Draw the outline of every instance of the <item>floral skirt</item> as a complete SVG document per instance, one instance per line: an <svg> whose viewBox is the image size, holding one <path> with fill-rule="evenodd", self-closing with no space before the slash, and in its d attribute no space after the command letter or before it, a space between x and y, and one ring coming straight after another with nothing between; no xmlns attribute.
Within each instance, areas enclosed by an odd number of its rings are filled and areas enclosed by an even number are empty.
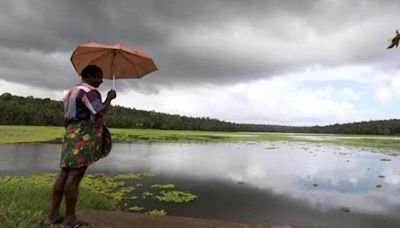
<svg viewBox="0 0 400 228"><path fill-rule="evenodd" d="M111 136L109 131L103 124L89 120L80 120L71 122L67 125L63 140L61 156L60 167L63 168L77 168L86 167L92 164L96 161L108 155L111 150Z"/></svg>

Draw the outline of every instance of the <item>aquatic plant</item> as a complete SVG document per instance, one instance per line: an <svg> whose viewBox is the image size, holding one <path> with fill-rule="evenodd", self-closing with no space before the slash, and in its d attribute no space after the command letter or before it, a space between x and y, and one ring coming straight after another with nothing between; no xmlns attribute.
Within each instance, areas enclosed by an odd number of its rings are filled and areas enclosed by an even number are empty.
<svg viewBox="0 0 400 228"><path fill-rule="evenodd" d="M168 189L172 189L175 188L175 185L173 184L155 184L151 185L151 188Z"/></svg>
<svg viewBox="0 0 400 228"><path fill-rule="evenodd" d="M125 182L121 181L117 181L111 177L100 174L93 175L89 174L83 178L81 185L83 187L87 186L91 189L96 192L104 195L111 199L116 201L116 204L120 203L123 199L127 197L128 193L131 193L134 189L134 187L130 186L124 186Z"/></svg>
<svg viewBox="0 0 400 228"><path fill-rule="evenodd" d="M152 197L153 195L153 193L149 192L145 191L147 192L143 192L142 194L142 198L145 199L149 197Z"/></svg>
<svg viewBox="0 0 400 228"><path fill-rule="evenodd" d="M163 209L159 210L155 209L154 210L146 212L145 214L150 215L159 216L163 216L167 215L167 212Z"/></svg>
<svg viewBox="0 0 400 228"><path fill-rule="evenodd" d="M349 213L351 211L349 207L345 206L343 206L340 208L342 212L347 213Z"/></svg>
<svg viewBox="0 0 400 228"><path fill-rule="evenodd" d="M157 175L153 173L128 173L126 174L120 174L115 176L114 179L124 180L131 179L142 179L146 177L153 177Z"/></svg>
<svg viewBox="0 0 400 228"><path fill-rule="evenodd" d="M188 191L161 191L158 196L157 194L155 197L158 201L165 202L171 202L180 203L189 202L199 197L193 194Z"/></svg>
<svg viewBox="0 0 400 228"><path fill-rule="evenodd" d="M138 212L142 211L146 208L137 206L131 206L133 207L129 207L129 211L133 211Z"/></svg>

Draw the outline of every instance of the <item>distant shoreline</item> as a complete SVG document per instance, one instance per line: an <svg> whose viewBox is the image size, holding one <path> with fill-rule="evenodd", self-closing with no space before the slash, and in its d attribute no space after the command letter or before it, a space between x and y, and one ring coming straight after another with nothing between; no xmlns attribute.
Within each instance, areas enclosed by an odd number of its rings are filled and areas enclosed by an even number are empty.
<svg viewBox="0 0 400 228"><path fill-rule="evenodd" d="M238 143L261 142L274 142L279 141L294 142L317 143L327 143L331 144L373 148L387 148L400 149L400 137L396 136L353 135L302 133L276 133L254 132L231 132L209 131L164 130L144 129L132 129L112 128L110 129L114 143ZM64 127L50 126L33 126L11 125L0 125L0 144L38 143L61 143L64 132Z"/></svg>

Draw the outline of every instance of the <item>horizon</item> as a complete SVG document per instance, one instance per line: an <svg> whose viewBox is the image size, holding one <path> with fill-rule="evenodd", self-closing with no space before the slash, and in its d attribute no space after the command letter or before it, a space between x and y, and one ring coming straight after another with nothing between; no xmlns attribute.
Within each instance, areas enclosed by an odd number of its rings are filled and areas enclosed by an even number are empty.
<svg viewBox="0 0 400 228"><path fill-rule="evenodd" d="M343 0L307 1L301 2L286 0L277 2L254 0L244 3L240 1L210 1L178 0L163 2L152 0L131 2L126 0L111 1L70 1L54 2L42 1L32 2L27 0L17 1L6 0L0 3L2 19L0 23L0 94L8 92L13 95L61 100L68 89L80 81L70 61L70 56L77 45L91 41L108 44L121 43L127 47L143 50L153 58L159 70L148 75L139 80L119 80L115 81L117 96L112 105L183 116L206 117L235 123L292 126L325 126L337 124L395 119L400 118L400 110L396 108L400 100L400 48L386 49L396 30L400 29L398 9L400 2L392 0L381 2L377 0L348 2ZM104 98L112 83L106 79L99 89Z"/></svg>
<svg viewBox="0 0 400 228"><path fill-rule="evenodd" d="M301 126L291 125L279 125L267 124L247 123L233 122L221 119L211 118L207 116L189 116L181 115L173 113L168 113L162 112L155 110L145 110L127 107L119 105L113 105L114 107L117 106L124 108L130 109L134 109L137 111L155 112L160 114L171 115L177 115L181 117L192 118L207 118L212 119L223 122L228 122L234 124L240 124L261 125L269 125L285 127L300 127L298 128L307 127L326 127L338 124L340 125L347 124L353 124L365 122L388 121L391 120L397 120L396 118L394 119L387 119L369 120L365 120L354 122L339 123L335 123L327 125L305 125ZM47 97L43 98L31 96L20 96L11 94L11 93L6 92L1 94L0 95L1 96L8 93L12 96L16 96L26 98L31 97L34 99L49 99L52 101L59 102L63 102L63 100L54 100L50 98Z"/></svg>

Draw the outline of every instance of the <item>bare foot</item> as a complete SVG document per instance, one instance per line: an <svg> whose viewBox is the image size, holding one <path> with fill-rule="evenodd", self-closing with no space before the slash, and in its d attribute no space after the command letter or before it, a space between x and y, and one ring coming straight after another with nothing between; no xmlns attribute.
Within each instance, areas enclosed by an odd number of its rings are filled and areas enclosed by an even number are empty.
<svg viewBox="0 0 400 228"><path fill-rule="evenodd" d="M79 220L75 219L77 220L71 222L69 221L64 220L64 221L61 226L63 228L72 228L85 227L89 227L89 223Z"/></svg>

